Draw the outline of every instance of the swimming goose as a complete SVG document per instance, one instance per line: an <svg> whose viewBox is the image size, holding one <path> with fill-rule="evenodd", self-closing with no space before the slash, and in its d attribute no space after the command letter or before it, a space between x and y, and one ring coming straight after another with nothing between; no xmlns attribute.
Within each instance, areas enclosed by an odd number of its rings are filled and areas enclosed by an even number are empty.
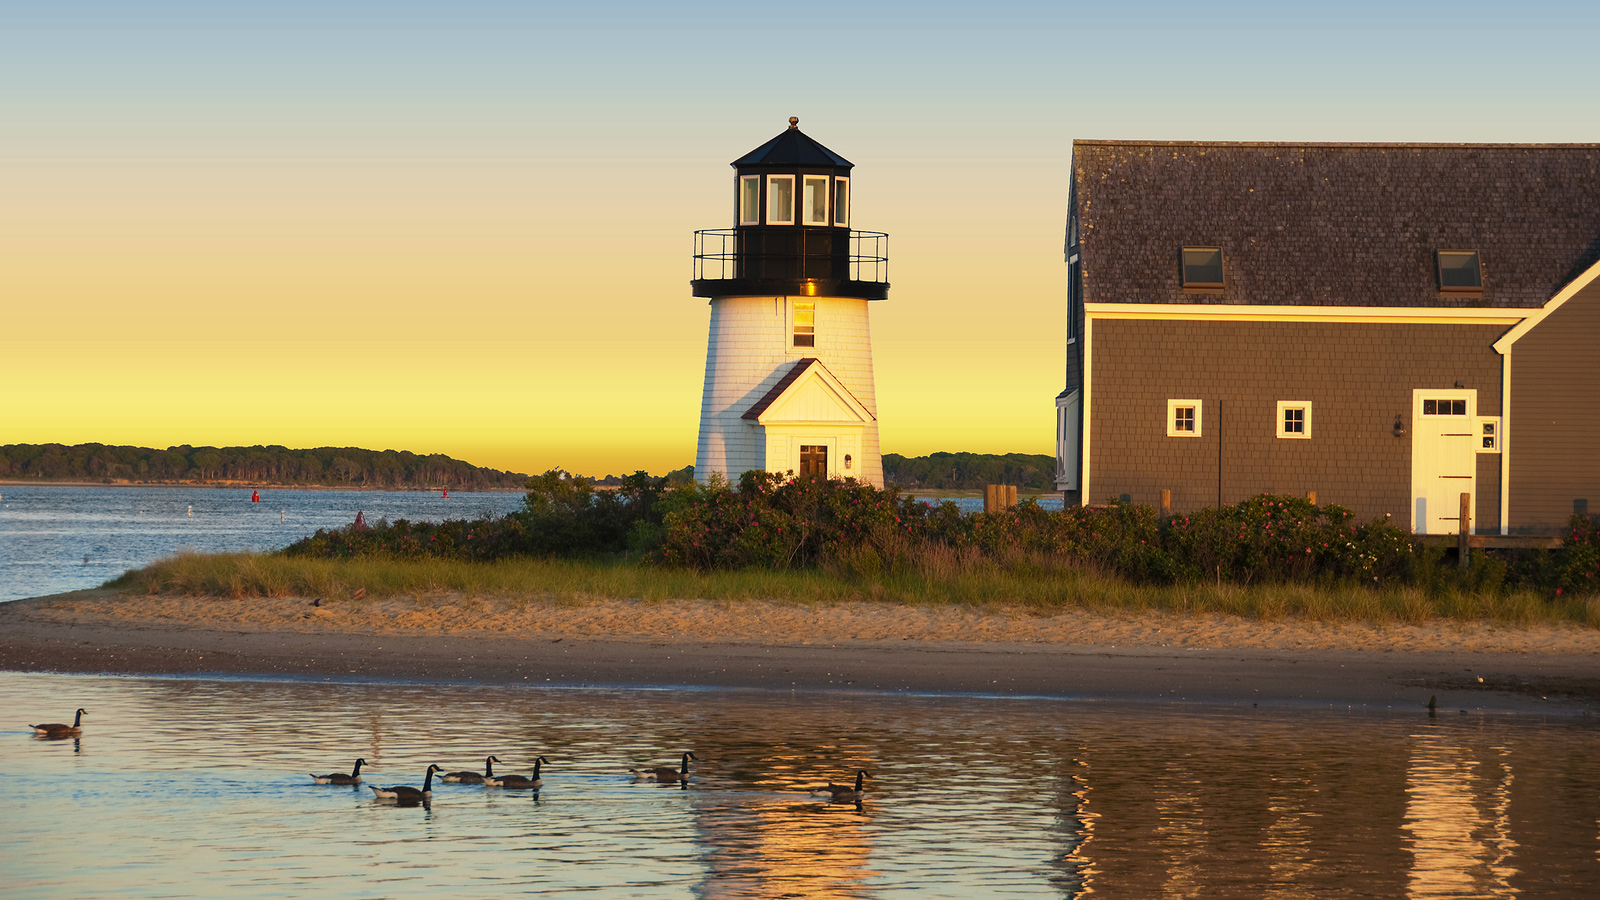
<svg viewBox="0 0 1600 900"><path fill-rule="evenodd" d="M79 735L81 731L81 718L86 712L82 707L76 710L74 722L70 725L59 723L47 723L28 726L34 729L35 733L47 737L65 737Z"/></svg>
<svg viewBox="0 0 1600 900"><path fill-rule="evenodd" d="M531 776L516 774L506 775L495 777L486 773L483 782L486 787L497 787L511 789L537 789L542 785L541 770L543 764L547 764L548 760L541 756L536 758L534 770Z"/></svg>
<svg viewBox="0 0 1600 900"><path fill-rule="evenodd" d="M362 758L358 758L355 762L352 770L348 775L341 773L333 773L322 775L310 774L316 784L359 785L362 780L360 774L361 767L367 762Z"/></svg>
<svg viewBox="0 0 1600 900"><path fill-rule="evenodd" d="M442 771L441 767L434 765L430 765L426 773L424 785L421 790L408 786L392 786L381 788L374 786L369 786L378 799L392 799L397 801L414 803L431 798L431 782L434 773Z"/></svg>
<svg viewBox="0 0 1600 900"><path fill-rule="evenodd" d="M650 780L662 783L671 783L681 781L687 781L689 776L689 762L698 758L691 752L685 752L682 757L681 770L663 766L643 770L629 769L637 780Z"/></svg>
<svg viewBox="0 0 1600 900"><path fill-rule="evenodd" d="M810 792L818 795L828 794L833 802L853 802L860 801L864 795L864 780L869 774L864 770L858 770L853 788L847 784L843 785L837 784L831 782L824 787L814 789Z"/></svg>
<svg viewBox="0 0 1600 900"><path fill-rule="evenodd" d="M486 779L493 777L492 764L499 761L496 757L492 755L486 758L486 765L484 774L465 770L441 774L441 781L471 784L480 784L485 783Z"/></svg>

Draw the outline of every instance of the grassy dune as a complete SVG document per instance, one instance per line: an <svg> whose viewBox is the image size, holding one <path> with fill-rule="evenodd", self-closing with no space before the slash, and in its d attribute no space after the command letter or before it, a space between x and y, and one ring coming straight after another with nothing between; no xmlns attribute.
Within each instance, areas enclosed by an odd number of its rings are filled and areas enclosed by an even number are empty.
<svg viewBox="0 0 1600 900"><path fill-rule="evenodd" d="M277 554L181 554L128 573L106 586L135 593L230 597L347 596L360 589L373 598L445 594L565 602L601 597L661 601L677 598L730 601L764 599L820 604L862 600L915 604L1007 605L1045 614L1063 610L1132 613L1148 610L1237 615L1245 618L1416 624L1436 619L1483 621L1519 626L1569 622L1600 628L1600 598L1551 601L1529 591L1480 594L1457 589L1322 587L1299 585L1256 585L1142 586L1042 559L1015 562L1004 568L953 551L931 552L893 571L761 571L701 572L644 566L629 560L595 561L521 558L489 563L430 560L368 559L341 561L289 557Z"/></svg>

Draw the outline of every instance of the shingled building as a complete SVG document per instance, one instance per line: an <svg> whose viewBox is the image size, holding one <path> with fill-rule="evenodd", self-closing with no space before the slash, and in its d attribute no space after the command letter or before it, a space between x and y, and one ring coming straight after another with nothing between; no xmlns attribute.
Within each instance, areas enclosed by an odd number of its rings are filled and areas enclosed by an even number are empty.
<svg viewBox="0 0 1600 900"><path fill-rule="evenodd" d="M1600 145L1326 144L1077 141L1065 242L1069 274L1066 388L1057 399L1058 488L1080 503L1120 499L1154 506L1168 489L1175 512L1234 502L1261 492L1307 494L1351 508L1361 519L1387 514L1421 534L1457 532L1461 493L1471 494L1472 531L1518 534L1556 531L1600 496L1600 185Z"/></svg>

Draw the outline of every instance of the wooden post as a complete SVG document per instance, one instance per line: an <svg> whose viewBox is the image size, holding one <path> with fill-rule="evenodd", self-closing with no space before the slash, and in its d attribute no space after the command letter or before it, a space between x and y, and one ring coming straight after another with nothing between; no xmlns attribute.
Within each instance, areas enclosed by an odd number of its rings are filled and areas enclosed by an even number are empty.
<svg viewBox="0 0 1600 900"><path fill-rule="evenodd" d="M1458 567L1464 570L1469 567L1469 538L1472 509L1471 502L1471 494L1463 491L1460 495L1460 504L1458 526Z"/></svg>
<svg viewBox="0 0 1600 900"><path fill-rule="evenodd" d="M997 503L997 485L985 485L985 490L984 513L992 513L996 511Z"/></svg>
<svg viewBox="0 0 1600 900"><path fill-rule="evenodd" d="M1316 490L1308 491L1307 497L1308 501L1315 507L1318 503Z"/></svg>
<svg viewBox="0 0 1600 900"><path fill-rule="evenodd" d="M1017 486L1013 485L1005 485L1006 494L1005 503L1006 508L1014 508L1017 504Z"/></svg>
<svg viewBox="0 0 1600 900"><path fill-rule="evenodd" d="M1171 489L1162 489L1160 493L1161 515L1164 520L1171 517Z"/></svg>

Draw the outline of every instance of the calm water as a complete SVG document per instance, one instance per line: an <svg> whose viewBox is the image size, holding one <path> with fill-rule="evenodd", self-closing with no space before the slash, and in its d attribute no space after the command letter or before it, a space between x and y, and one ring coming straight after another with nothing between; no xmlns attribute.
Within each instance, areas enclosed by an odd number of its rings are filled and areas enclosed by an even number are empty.
<svg viewBox="0 0 1600 900"><path fill-rule="evenodd" d="M204 552L277 550L320 529L348 526L361 511L367 520L438 521L500 515L523 508L522 493L453 493L448 499L435 492L260 490L260 503L251 502L251 489L217 488L24 486L0 485L0 602L95 587L126 572L186 549ZM982 510L982 497L953 500L967 512ZM1047 507L1060 508L1060 496L1041 500Z"/></svg>
<svg viewBox="0 0 1600 900"><path fill-rule="evenodd" d="M117 897L468 897L587 894L598 897L1278 897L1592 897L1600 895L1600 734L1591 718L1356 715L1311 711L1201 711L1033 700L709 691L629 691L120 678L0 673L0 769L6 773L6 804L0 827L0 881L8 898ZM541 753L551 760L539 795L439 784L427 809L380 804L366 788L313 786L306 773L345 770L357 755L381 769L368 783L419 785L426 765L477 769L490 752L521 772ZM671 761L686 748L700 756L698 779L685 790L630 781L626 766ZM862 806L821 802L796 789L862 768L876 776ZM81 740L41 741L21 725L63 719L79 704L89 710Z"/></svg>
<svg viewBox="0 0 1600 900"><path fill-rule="evenodd" d="M453 493L447 500L437 492L328 491L260 490L261 503L251 503L251 489L139 487L0 486L0 602L92 587L185 548L203 552L276 550L320 529L349 525L360 511L370 523L382 518L438 521L508 513L522 507L522 493Z"/></svg>

